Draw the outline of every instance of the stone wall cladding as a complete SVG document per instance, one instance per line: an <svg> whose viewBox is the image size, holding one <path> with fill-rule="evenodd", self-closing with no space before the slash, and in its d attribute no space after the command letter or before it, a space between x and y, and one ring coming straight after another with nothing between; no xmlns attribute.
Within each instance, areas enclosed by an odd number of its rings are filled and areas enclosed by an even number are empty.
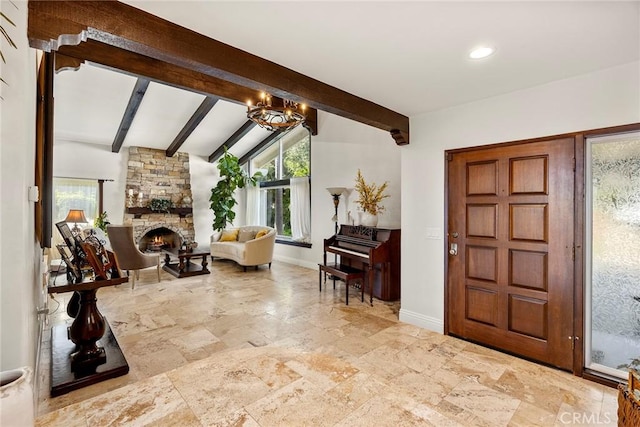
<svg viewBox="0 0 640 427"><path fill-rule="evenodd" d="M187 153L177 153L172 157L167 157L164 150L158 150L140 147L129 147L129 154L125 199L125 207L129 189L133 189L135 206L147 207L151 199L156 198L171 200L176 207L185 206L184 198L192 200L189 165L189 157ZM195 233L192 216L181 218L177 215L162 213L143 214L139 219L134 218L132 214L124 214L124 224L134 226L134 238L137 244L145 231L161 225L178 232L185 239L190 242L194 241ZM139 200L137 195L142 192L143 197ZM189 201L188 206L192 206Z"/></svg>

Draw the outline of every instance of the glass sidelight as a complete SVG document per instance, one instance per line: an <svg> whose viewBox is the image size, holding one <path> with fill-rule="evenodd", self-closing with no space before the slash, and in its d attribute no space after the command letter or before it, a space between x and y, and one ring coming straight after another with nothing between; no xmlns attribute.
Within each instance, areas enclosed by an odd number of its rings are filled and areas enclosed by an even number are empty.
<svg viewBox="0 0 640 427"><path fill-rule="evenodd" d="M585 337L586 343L585 366L590 369L621 378L627 378L627 368L635 359L640 363L640 294L640 132L587 138L586 151L586 212L586 290L585 297L586 329Z"/></svg>

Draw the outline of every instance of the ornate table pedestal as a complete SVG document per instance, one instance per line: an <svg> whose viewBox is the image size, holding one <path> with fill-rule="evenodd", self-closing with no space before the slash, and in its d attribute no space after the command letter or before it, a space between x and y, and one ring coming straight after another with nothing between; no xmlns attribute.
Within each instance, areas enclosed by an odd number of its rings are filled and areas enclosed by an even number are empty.
<svg viewBox="0 0 640 427"><path fill-rule="evenodd" d="M79 295L79 308L71 327L64 324L52 327L51 348L51 396L55 397L83 387L128 373L129 368L122 352L110 329L108 322L98 310L96 294L100 287L117 285L128 281L127 277L121 278L55 286L49 286L48 293L77 292Z"/></svg>

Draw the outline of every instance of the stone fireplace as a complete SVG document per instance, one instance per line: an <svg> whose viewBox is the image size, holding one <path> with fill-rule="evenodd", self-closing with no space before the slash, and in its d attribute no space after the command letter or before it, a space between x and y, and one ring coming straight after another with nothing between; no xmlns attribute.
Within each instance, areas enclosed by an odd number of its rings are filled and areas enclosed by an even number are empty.
<svg viewBox="0 0 640 427"><path fill-rule="evenodd" d="M191 190L188 153L177 153L172 157L167 157L164 150L158 150L139 147L130 147L126 183L124 225L133 225L134 239L140 250L144 251L158 249L160 240L164 242L165 247L179 247L184 242L193 242L195 238L195 233L191 211L192 205L192 195ZM166 212L154 211L149 208L149 204L152 199L162 199L171 201L173 207Z"/></svg>

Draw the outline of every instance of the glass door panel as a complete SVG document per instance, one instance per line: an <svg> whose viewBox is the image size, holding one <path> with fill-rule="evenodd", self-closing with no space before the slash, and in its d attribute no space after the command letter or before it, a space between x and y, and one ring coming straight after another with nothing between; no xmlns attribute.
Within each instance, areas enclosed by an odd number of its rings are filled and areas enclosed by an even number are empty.
<svg viewBox="0 0 640 427"><path fill-rule="evenodd" d="M586 367L607 374L627 379L627 367L640 357L640 133L628 133L587 139L587 204L586 299Z"/></svg>

